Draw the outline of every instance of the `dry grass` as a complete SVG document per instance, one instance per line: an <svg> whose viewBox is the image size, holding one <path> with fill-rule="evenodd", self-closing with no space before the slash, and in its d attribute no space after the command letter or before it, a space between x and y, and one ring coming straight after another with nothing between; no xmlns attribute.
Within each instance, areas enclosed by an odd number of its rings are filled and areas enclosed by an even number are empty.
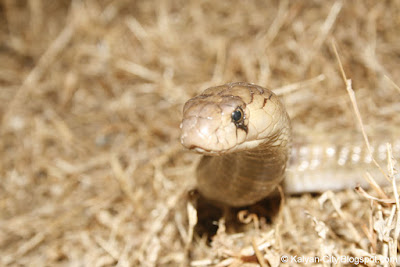
<svg viewBox="0 0 400 267"><path fill-rule="evenodd" d="M194 184L193 170L199 156L183 150L179 142L181 109L185 101L209 86L235 81L247 81L274 88L283 96L292 117L296 136L311 136L313 140L349 140L362 138L331 44L335 40L346 76L351 79L365 131L371 142L395 142L399 135L400 37L398 33L400 5L398 1L203 1L99 1L3 0L0 4L0 101L1 126L0 133L0 264L14 266L115 266L152 266L203 265L236 266L246 265L278 266L281 255L312 256L397 257L400 208L395 182L385 189L386 201L378 189L359 194L353 190L314 196L307 194L295 197L286 195L278 213L268 219L251 214L244 216L248 226L243 232L229 233L222 219L211 243L191 230L197 219L196 211L188 203L186 193ZM388 168L381 165L389 178L397 177L395 160L389 160Z"/></svg>

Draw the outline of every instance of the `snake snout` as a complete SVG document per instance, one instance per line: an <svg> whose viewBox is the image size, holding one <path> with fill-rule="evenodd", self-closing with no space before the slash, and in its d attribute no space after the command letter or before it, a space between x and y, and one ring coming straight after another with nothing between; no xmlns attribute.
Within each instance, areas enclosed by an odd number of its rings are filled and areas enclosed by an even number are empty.
<svg viewBox="0 0 400 267"><path fill-rule="evenodd" d="M218 127L217 123L210 122L207 118L194 117L185 118L182 122L181 127L182 132L181 133L181 142L183 146L191 150L211 150L212 146L214 148L217 141L215 133Z"/></svg>

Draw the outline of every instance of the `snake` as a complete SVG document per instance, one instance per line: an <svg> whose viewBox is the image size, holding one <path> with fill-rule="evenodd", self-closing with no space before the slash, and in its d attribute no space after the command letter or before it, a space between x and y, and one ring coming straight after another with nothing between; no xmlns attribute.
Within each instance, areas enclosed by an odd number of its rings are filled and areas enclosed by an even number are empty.
<svg viewBox="0 0 400 267"><path fill-rule="evenodd" d="M353 187L359 184L365 185L366 181L359 172L354 172L350 176L347 172L349 168L355 169L356 163L371 163L373 155L364 151L361 145L354 143L350 145L303 146L293 145L291 121L285 106L277 95L273 91L255 84L244 82L234 82L206 89L201 94L190 99L184 104L181 126L181 143L185 148L203 155L196 170L197 189L204 198L218 204L235 207L251 205L265 198L276 191L278 185L282 184L284 191L289 193L320 192L327 190L336 190ZM381 144L375 150L380 158L385 159L385 146ZM400 154L400 142L396 142L394 148L396 154ZM322 175L317 167L325 167L325 171Z"/></svg>

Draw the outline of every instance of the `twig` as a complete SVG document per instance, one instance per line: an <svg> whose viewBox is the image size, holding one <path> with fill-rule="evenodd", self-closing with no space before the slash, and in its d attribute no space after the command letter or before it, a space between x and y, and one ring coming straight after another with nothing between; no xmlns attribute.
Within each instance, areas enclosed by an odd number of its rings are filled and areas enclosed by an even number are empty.
<svg viewBox="0 0 400 267"><path fill-rule="evenodd" d="M357 186L355 189L355 191L359 193L361 195L368 199L370 199L379 202L389 204L394 204L396 201L393 199L382 199L374 197L368 194L365 190L360 187Z"/></svg>
<svg viewBox="0 0 400 267"><path fill-rule="evenodd" d="M75 24L72 19L72 22L68 23L53 42L49 46L47 50L43 53L35 67L29 73L16 93L6 109L2 122L4 123L8 118L14 111L17 106L22 100L26 98L30 91L37 87L34 85L36 85L50 66L65 47L67 46L73 35L75 30Z"/></svg>
<svg viewBox="0 0 400 267"><path fill-rule="evenodd" d="M318 83L326 79L324 74L321 74L313 78L295 83L291 84L281 87L274 89L274 93L278 95L282 95L287 94L291 92L299 89L303 87L310 86L310 85Z"/></svg>
<svg viewBox="0 0 400 267"><path fill-rule="evenodd" d="M259 263L262 267L266 267L267 266L264 259L262 254L258 248L256 242L254 238L252 240L252 245L256 256Z"/></svg>
<svg viewBox="0 0 400 267"><path fill-rule="evenodd" d="M340 69L344 82L346 86L346 89L349 95L350 99L352 103L353 109L356 115L361 130L369 153L374 163L389 182L390 180L389 178L375 159L373 155L371 147L364 126L358 107L354 91L352 87L351 79L347 79L345 72L335 45L334 41L332 39L332 45L336 58L337 58Z"/></svg>
<svg viewBox="0 0 400 267"><path fill-rule="evenodd" d="M394 87L395 88L397 89L400 94L400 88L391 78L386 75L383 76L390 81L390 82Z"/></svg>

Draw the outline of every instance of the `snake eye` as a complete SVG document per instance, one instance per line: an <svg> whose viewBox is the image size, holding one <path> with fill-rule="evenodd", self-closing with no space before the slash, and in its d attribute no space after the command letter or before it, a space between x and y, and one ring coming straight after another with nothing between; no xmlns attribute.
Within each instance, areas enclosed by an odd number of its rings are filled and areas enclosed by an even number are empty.
<svg viewBox="0 0 400 267"><path fill-rule="evenodd" d="M232 113L232 118L233 122L237 124L242 122L244 119L244 113L241 107L239 107L237 108Z"/></svg>

